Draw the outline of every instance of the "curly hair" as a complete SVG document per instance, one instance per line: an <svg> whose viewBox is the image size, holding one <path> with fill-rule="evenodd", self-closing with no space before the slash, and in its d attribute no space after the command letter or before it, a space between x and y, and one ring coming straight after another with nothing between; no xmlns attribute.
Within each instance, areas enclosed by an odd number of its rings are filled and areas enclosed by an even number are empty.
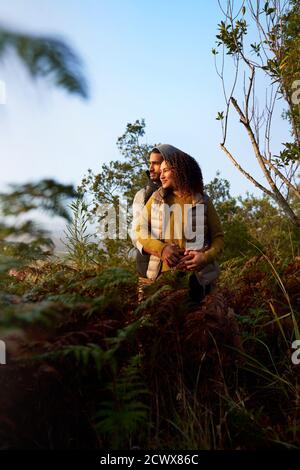
<svg viewBox="0 0 300 470"><path fill-rule="evenodd" d="M179 152L175 152L171 155L162 155L163 159L174 171L174 176L178 190L184 192L191 194L200 193L202 196L204 191L203 182L203 178L201 169L199 165L195 159L189 155L181 151Z"/></svg>

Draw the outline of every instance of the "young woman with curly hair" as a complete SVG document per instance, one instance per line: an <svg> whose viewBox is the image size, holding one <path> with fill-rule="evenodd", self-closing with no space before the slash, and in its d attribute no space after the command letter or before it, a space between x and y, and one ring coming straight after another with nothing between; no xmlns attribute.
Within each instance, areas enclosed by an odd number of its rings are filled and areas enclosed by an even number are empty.
<svg viewBox="0 0 300 470"><path fill-rule="evenodd" d="M137 247L141 253L147 253L151 255L147 274L148 278L154 280L162 273L172 269L194 272L190 279L190 293L193 299L200 300L209 292L212 283L218 276L219 271L216 259L222 254L224 237L220 221L212 202L204 192L202 173L198 164L194 158L172 146L164 144L158 146L152 150L159 151L163 158L160 177L162 185L150 198L144 208L136 231Z"/></svg>

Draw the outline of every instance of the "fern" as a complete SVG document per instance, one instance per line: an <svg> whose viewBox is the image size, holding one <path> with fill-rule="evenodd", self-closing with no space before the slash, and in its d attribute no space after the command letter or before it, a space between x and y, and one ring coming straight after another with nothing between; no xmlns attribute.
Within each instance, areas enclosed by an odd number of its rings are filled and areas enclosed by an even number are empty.
<svg viewBox="0 0 300 470"><path fill-rule="evenodd" d="M57 302L62 302L67 305L70 306L74 306L74 304L79 303L90 302L92 298L88 297L85 297L75 292L74 293L70 293L66 292L67 293L57 294L51 294L47 296L45 300Z"/></svg>
<svg viewBox="0 0 300 470"><path fill-rule="evenodd" d="M113 448L119 448L127 444L131 435L139 430L147 421L149 409L148 405L141 401L141 397L150 394L145 385L141 380L140 375L140 356L131 357L129 364L121 372L120 376L110 384L106 388L112 397L110 400L101 401L100 410L96 415L96 428L99 433L110 435Z"/></svg>
<svg viewBox="0 0 300 470"><path fill-rule="evenodd" d="M75 361L77 365L82 367L84 371L88 365L92 365L96 368L98 375L101 371L102 367L106 364L109 357L108 353L102 349L99 345L93 343L89 343L86 345L76 345L66 346L58 350L34 356L33 359L38 360L45 360L56 361L67 357Z"/></svg>
<svg viewBox="0 0 300 470"><path fill-rule="evenodd" d="M141 314L142 312L146 311L156 305L160 303L162 296L162 294L173 291L170 285L163 285L159 290L149 297L138 306L134 312L134 315L137 316Z"/></svg>
<svg viewBox="0 0 300 470"><path fill-rule="evenodd" d="M137 277L123 268L119 268L113 267L104 270L97 276L89 280L86 284L87 288L97 289L109 291L115 290L128 287L132 287L136 285Z"/></svg>
<svg viewBox="0 0 300 470"><path fill-rule="evenodd" d="M134 302L136 295L136 276L121 268L112 268L105 270L99 275L86 281L83 286L81 285L81 291L85 296L90 295L99 295L93 299L93 303L90 309L86 313L87 316L98 315L106 312L111 314L113 311L113 316L124 317L127 308Z"/></svg>

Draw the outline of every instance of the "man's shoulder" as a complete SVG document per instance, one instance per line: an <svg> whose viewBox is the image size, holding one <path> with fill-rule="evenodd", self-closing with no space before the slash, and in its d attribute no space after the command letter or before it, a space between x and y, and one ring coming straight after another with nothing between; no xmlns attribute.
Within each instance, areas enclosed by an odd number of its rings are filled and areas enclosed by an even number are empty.
<svg viewBox="0 0 300 470"><path fill-rule="evenodd" d="M135 197L138 196L142 195L144 194L146 190L146 186L142 188L136 192Z"/></svg>
<svg viewBox="0 0 300 470"><path fill-rule="evenodd" d="M138 191L137 192L134 197L133 203L141 204L142 203L144 204L145 195L146 191L146 188L143 188Z"/></svg>

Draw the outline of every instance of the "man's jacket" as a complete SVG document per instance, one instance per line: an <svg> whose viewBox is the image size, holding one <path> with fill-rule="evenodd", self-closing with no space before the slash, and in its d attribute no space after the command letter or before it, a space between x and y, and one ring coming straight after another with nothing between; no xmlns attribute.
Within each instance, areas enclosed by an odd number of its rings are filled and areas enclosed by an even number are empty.
<svg viewBox="0 0 300 470"><path fill-rule="evenodd" d="M154 182L150 179L149 175L149 171L146 171L147 175L149 179L147 186L138 191L135 196L133 202L133 211L132 234L132 240L135 247L136 247L135 229L137 225L140 214L143 208L149 199L152 195L160 186L160 181ZM147 272L150 259L150 255L141 251L137 250L136 255L136 269L138 273L141 277L147 278Z"/></svg>

